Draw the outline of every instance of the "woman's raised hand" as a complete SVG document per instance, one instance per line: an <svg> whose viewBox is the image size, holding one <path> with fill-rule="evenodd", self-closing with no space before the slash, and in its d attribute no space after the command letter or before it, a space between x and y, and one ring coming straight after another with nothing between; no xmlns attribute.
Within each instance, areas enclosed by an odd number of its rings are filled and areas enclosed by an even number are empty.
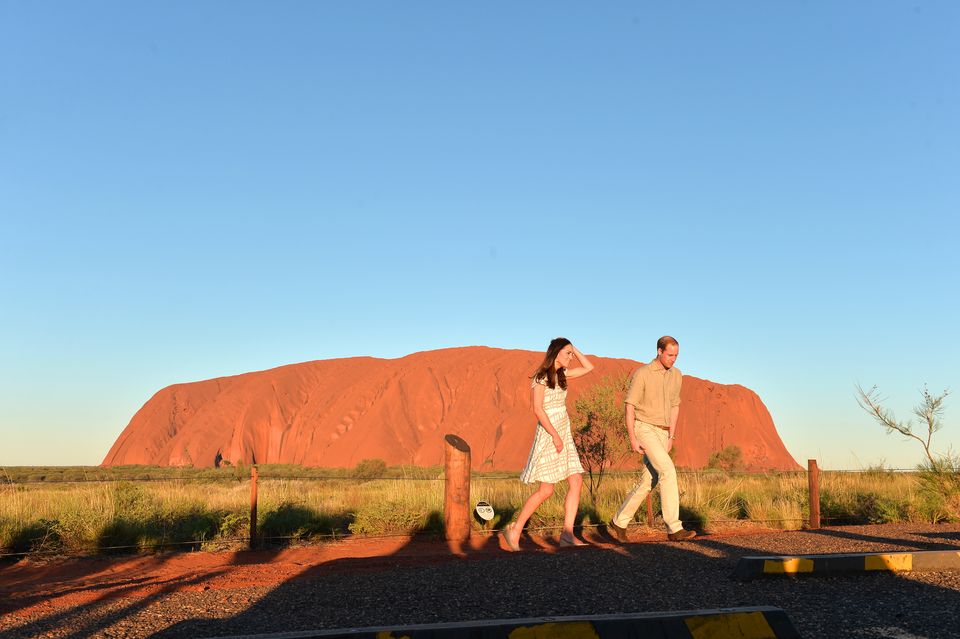
<svg viewBox="0 0 960 639"><path fill-rule="evenodd" d="M566 377L570 379L586 375L594 369L594 365L572 344L569 344L580 365L576 368L566 370Z"/></svg>

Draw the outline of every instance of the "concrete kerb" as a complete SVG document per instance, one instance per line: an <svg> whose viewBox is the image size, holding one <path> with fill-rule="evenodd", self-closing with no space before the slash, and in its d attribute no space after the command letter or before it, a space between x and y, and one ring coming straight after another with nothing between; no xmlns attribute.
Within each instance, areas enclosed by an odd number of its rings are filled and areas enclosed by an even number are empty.
<svg viewBox="0 0 960 639"><path fill-rule="evenodd" d="M827 554L819 554L788 556L753 556L740 558L734 570L734 577L741 580L750 580L760 577L778 575L830 575L877 571L892 572L960 570L960 551L919 551L914 552Z"/></svg>
<svg viewBox="0 0 960 639"><path fill-rule="evenodd" d="M775 607L754 607L668 612L473 621L433 624L292 632L233 636L219 639L433 639L465 638L470 639L640 639L799 639L800 636L783 610Z"/></svg>

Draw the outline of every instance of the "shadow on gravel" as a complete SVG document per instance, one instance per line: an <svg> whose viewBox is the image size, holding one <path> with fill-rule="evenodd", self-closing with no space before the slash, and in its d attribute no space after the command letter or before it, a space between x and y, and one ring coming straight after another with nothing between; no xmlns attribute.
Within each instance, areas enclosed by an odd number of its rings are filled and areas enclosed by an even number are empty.
<svg viewBox="0 0 960 639"><path fill-rule="evenodd" d="M134 586L143 581L135 567L119 572L113 572L111 560L101 559L77 559L64 564L34 565L28 559L0 569L0 614L6 614L18 611L57 596L96 591L101 589L114 588L116 583L120 582ZM111 583L90 585L86 584L86 579L92 579L109 571L113 573ZM163 566L172 555L166 555L159 565ZM65 585L55 586L59 583Z"/></svg>
<svg viewBox="0 0 960 639"><path fill-rule="evenodd" d="M771 549L795 548L805 552L840 552L865 542L881 548L939 549L960 537L960 531L921 531L902 537L884 535L882 527L699 539L688 543L648 542L621 545L601 541L586 548L557 548L555 540L523 536L520 553L503 552L496 535L462 546L443 542L436 531L441 518L437 512L421 533L389 555L363 558L343 558L309 566L267 592L252 591L250 604L234 590L200 592L199 584L229 571L229 567L195 576L152 581L150 595L143 595L143 578L134 566L108 584L85 586L84 581L106 571L104 560L79 562L56 595L96 592L81 602L3 632L10 637L43 636L50 633L71 639L110 632L115 636L132 633L143 637L164 624L163 611L176 609L177 618L195 616L149 636L167 639L334 628L548 616L589 615L769 605L785 609L802 636L860 639L893 636L934 638L960 636L960 583L954 574L899 577L888 573L839 577L768 578L743 583L732 579L733 568L741 555L784 554ZM0 602L10 611L9 593L30 593L29 579L11 583L0 570ZM236 553L232 560L235 565L268 561L283 548L255 553ZM14 599L14 611L53 595L45 594ZM141 611L166 597L166 601L145 616ZM213 614L228 614L224 619L205 618ZM163 564L176 555L162 556Z"/></svg>
<svg viewBox="0 0 960 639"><path fill-rule="evenodd" d="M177 577L161 582L160 588L146 597L133 596L129 599L124 598L129 595L135 595L138 585L134 584L121 590L113 589L108 597L99 597L83 605L85 613L93 616L83 624L76 624L77 607L58 608L57 613L38 619L13 630L11 635L27 637L38 636L53 636L49 633L70 627L70 632L56 632L57 639L79 639L96 635L98 631L108 627L135 614L152 603L192 585L224 573L224 570L217 573L209 573L186 580ZM114 610L106 605L119 600L127 602ZM152 587L156 587L158 583L152 582Z"/></svg>
<svg viewBox="0 0 960 639"><path fill-rule="evenodd" d="M53 613L40 616L26 623L3 631L3 636L32 637L55 633L58 639L77 639L94 635L101 630L135 615L152 603L174 593L183 591L230 572L229 567L201 573L187 578L179 574L160 580L142 576L135 558L132 566L122 571L116 572L114 559L95 558L75 560L66 565L53 563L48 567L27 567L21 579L16 564L0 571L0 614L15 613L45 601L67 596L80 596L83 600L69 605L58 605ZM286 543L253 553L236 552L229 565L268 562L290 544ZM151 572L159 571L181 552L149 557ZM85 622L76 623L80 610L85 616ZM42 584L42 590L35 594L24 594L34 592L38 584ZM143 595L143 588L149 588L151 594ZM106 574L110 578L98 581ZM64 586L57 586L59 578Z"/></svg>
<svg viewBox="0 0 960 639"><path fill-rule="evenodd" d="M763 553L764 540L776 535L707 538L685 543L655 542L625 544L600 543L582 548L556 548L546 541L522 537L520 553L503 553L495 536L470 549L461 548L453 559L446 544L438 541L431 544L418 537L388 557L341 559L310 567L267 593L248 608L226 619L190 619L153 634L153 638L212 637L228 635L509 618L670 611L769 605L785 609L802 636L867 639L874 637L909 636L929 638L960 636L960 595L956 589L887 574L842 577L772 578L739 583L731 575L738 557ZM844 537L827 535L810 539L814 545Z"/></svg>
<svg viewBox="0 0 960 639"><path fill-rule="evenodd" d="M33 595L13 597L13 593L30 592L31 579L6 581L4 590L12 594L3 597L2 614L14 612L56 597L105 591L99 595L84 598L82 603L57 607L54 613L37 618L27 623L5 631L5 636L27 637L56 635L59 639L77 639L91 636L103 629L134 614L154 601L228 571L209 572L186 580L178 575L159 582L141 576L136 565L123 572L114 573L105 559L73 562L64 575L65 583L75 583L79 585L49 589L49 577L44 577L45 570L31 571L36 583L45 582L49 591ZM84 577L94 578L110 571L111 580L105 583L85 585ZM137 590L148 584L157 591L145 597L138 596ZM91 617L86 623L76 624L77 612L81 608ZM176 555L170 553L162 558L158 566L163 566ZM121 599L129 602L117 608L112 605ZM50 570L64 569L55 565ZM70 628L66 633L62 628Z"/></svg>
<svg viewBox="0 0 960 639"><path fill-rule="evenodd" d="M729 582L738 584L740 592L751 593L750 600L730 605L771 605L785 609L802 636L859 639L898 637L917 639L954 638L960 636L960 587L955 579L932 577L918 579L915 575L878 572L834 576L800 575L795 577L771 576L747 582L738 582L728 575ZM735 544L723 539L702 539L695 544L728 558L731 571L739 558L744 556L846 552L877 552L903 550L935 550L945 545L935 542L928 543L824 528L800 533L808 537L809 546L787 554L769 549L767 536L738 538ZM874 550L837 550L829 542L829 538L870 542L878 547Z"/></svg>
<svg viewBox="0 0 960 639"><path fill-rule="evenodd" d="M960 532L922 532L917 534L920 536L932 539L946 539L955 540L956 542L953 546L960 546Z"/></svg>
<svg viewBox="0 0 960 639"><path fill-rule="evenodd" d="M916 536L931 538L956 539L957 543L947 543L886 537L845 530L826 528L821 528L814 534L888 545L890 550L898 549L903 551L918 550L949 550L960 549L960 533L922 533Z"/></svg>
<svg viewBox="0 0 960 639"><path fill-rule="evenodd" d="M413 612L422 611L425 601L441 593L428 576L442 570L444 565L466 563L482 566L481 558L490 560L504 555L497 534L492 534L478 544L459 544L442 540L442 513L432 512L423 527L416 531L410 541L392 554L374 557L343 558L308 567L299 574L283 583L247 609L227 619L195 619L184 621L153 634L152 638L201 637L295 629L308 630L320 627L336 627L323 622L330 605L345 614L354 609L387 611L405 607L402 598L415 597ZM384 582L392 584L381 590L369 584ZM456 590L470 590L470 583L462 583ZM394 571L400 575L388 578ZM330 597L334 602L324 601Z"/></svg>

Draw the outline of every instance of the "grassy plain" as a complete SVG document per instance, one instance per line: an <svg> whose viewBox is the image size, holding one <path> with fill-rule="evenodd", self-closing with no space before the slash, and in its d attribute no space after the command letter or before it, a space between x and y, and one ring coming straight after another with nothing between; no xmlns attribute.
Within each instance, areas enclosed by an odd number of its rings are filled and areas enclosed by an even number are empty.
<svg viewBox="0 0 960 639"><path fill-rule="evenodd" d="M231 548L243 546L249 533L250 468L205 470L135 467L106 469L86 468L0 468L0 555L59 553L71 555ZM284 544L340 538L350 535L384 535L442 531L443 490L442 469L409 467L340 469L322 469L264 465L259 467L258 530L266 544ZM787 529L801 528L808 515L806 473L743 474L718 471L681 471L681 518L691 527L709 530L751 524ZM821 476L821 515L825 524L956 521L960 516L955 505L925 489L917 474L878 470L858 473L824 471ZM512 518L533 487L519 483L515 473L473 476L471 499L489 501L497 514L491 523L474 522L476 529L495 529ZM633 472L606 476L593 504L585 490L580 503L583 527L607 522L636 478ZM559 484L556 493L531 519L530 529L559 529L566 484ZM385 477L369 478L369 471L379 471ZM645 526L645 508L636 517ZM662 529L662 522L655 519L653 529Z"/></svg>

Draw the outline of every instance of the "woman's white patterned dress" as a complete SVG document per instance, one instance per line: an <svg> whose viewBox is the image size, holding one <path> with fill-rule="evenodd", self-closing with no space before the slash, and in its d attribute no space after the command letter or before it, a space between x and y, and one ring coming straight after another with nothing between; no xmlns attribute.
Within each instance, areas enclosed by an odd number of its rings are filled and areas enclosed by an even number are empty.
<svg viewBox="0 0 960 639"><path fill-rule="evenodd" d="M565 479L571 475L584 472L572 436L570 422L565 403L567 392L558 385L552 390L544 380L535 381L530 385L540 384L544 386L544 396L543 407L551 423L563 441L563 451L557 453L552 437L540 423L537 424L535 438L525 467L520 476L521 481L525 483L533 483L537 482L556 483Z"/></svg>

